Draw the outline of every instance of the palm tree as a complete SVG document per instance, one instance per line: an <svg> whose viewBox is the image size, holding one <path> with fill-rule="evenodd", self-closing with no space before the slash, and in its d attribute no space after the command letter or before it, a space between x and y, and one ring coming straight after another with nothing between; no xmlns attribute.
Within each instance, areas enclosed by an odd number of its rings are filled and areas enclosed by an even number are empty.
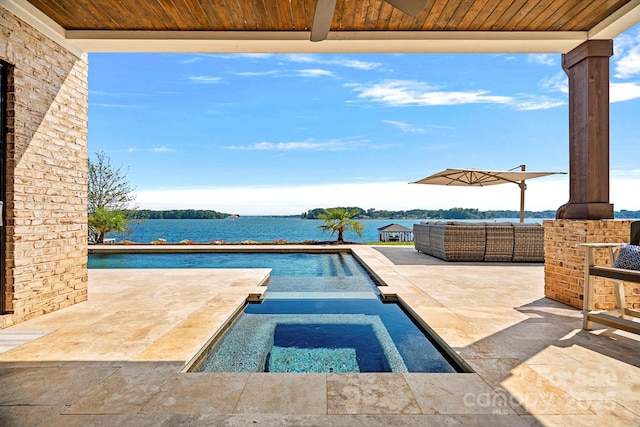
<svg viewBox="0 0 640 427"><path fill-rule="evenodd" d="M90 230L94 235L95 243L103 243L105 234L110 231L122 232L127 230L126 224L127 220L123 213L120 211L109 211L104 207L100 207L88 216L88 222Z"/></svg>
<svg viewBox="0 0 640 427"><path fill-rule="evenodd" d="M351 210L344 208L327 208L324 213L318 215L318 219L322 220L326 223L318 227L324 231L331 231L333 236L336 232L338 235L337 242L342 243L344 242L344 232L351 230L362 236L363 223L355 220L352 218L359 214L359 210L355 209Z"/></svg>

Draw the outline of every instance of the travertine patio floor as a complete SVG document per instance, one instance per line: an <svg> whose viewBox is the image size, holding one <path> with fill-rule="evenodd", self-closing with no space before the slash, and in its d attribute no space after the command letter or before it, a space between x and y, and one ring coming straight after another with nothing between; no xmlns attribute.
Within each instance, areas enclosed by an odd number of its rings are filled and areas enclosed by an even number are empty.
<svg viewBox="0 0 640 427"><path fill-rule="evenodd" d="M14 426L159 425L317 425L321 426L432 425L524 426L535 425L640 425L640 336L602 328L593 332L582 331L580 311L545 298L542 264L446 263L416 252L412 247L373 247L357 245L351 249L385 285L383 293L397 295L476 371L463 374L356 374L182 373L185 364L250 294L263 293L269 269L186 270L89 270L89 300L0 331L0 425Z"/></svg>

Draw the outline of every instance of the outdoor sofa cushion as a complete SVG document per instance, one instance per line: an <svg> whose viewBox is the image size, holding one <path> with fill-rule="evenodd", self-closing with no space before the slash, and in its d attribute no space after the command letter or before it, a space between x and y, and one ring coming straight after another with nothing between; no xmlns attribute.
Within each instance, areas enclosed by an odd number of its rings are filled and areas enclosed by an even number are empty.
<svg viewBox="0 0 640 427"><path fill-rule="evenodd" d="M614 263L613 267L618 268L636 270L640 270L640 246L627 244L622 246L621 247L618 255Z"/></svg>

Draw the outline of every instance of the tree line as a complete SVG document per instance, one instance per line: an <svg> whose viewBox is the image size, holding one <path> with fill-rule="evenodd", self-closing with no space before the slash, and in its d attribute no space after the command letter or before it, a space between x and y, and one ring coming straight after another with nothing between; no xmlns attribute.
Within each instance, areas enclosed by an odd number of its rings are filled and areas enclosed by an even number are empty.
<svg viewBox="0 0 640 427"><path fill-rule="evenodd" d="M145 209L141 210L128 210L124 212L126 217L129 219L145 220L143 219L223 219L232 216L231 214L223 213L213 210L198 210L194 209L176 210L178 209L170 210L152 210Z"/></svg>
<svg viewBox="0 0 640 427"><path fill-rule="evenodd" d="M366 210L358 207L349 207L348 210L359 212L354 218L359 219L475 219L480 220L485 219L508 218L519 218L519 211L505 210L498 210L480 211L479 209L455 207L457 208L432 210L422 209L400 210L379 210L371 208ZM525 211L525 216L532 218L553 218L555 215L555 211L549 210L539 212ZM316 219L325 212L325 208L315 208L303 213L300 218L307 219Z"/></svg>
<svg viewBox="0 0 640 427"><path fill-rule="evenodd" d="M348 207L347 210L358 212L354 219L465 219L484 220L502 218L519 218L521 212L513 210L493 210L481 211L478 209L455 207L457 208L432 210L422 209L400 210L396 211L390 210L363 209L358 207ZM530 218L538 218L542 219L555 218L556 210L547 210L543 211L525 211L525 217ZM634 211L622 210L615 212L615 218L624 219L631 219L640 218L640 211ZM316 208L307 211L301 214L301 218L306 219L316 219L327 211L323 208Z"/></svg>

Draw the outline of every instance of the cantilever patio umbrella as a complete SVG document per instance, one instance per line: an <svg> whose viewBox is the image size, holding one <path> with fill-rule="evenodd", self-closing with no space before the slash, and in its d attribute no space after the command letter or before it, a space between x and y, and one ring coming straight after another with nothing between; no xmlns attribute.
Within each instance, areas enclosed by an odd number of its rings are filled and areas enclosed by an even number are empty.
<svg viewBox="0 0 640 427"><path fill-rule="evenodd" d="M419 180L411 183L453 186L484 186L508 183L513 183L519 186L521 191L520 210L520 223L524 222L524 204L526 185L524 180L556 174L565 174L565 172L532 172L526 171L525 165L521 165L516 168L521 170L496 171L473 169L447 169Z"/></svg>

